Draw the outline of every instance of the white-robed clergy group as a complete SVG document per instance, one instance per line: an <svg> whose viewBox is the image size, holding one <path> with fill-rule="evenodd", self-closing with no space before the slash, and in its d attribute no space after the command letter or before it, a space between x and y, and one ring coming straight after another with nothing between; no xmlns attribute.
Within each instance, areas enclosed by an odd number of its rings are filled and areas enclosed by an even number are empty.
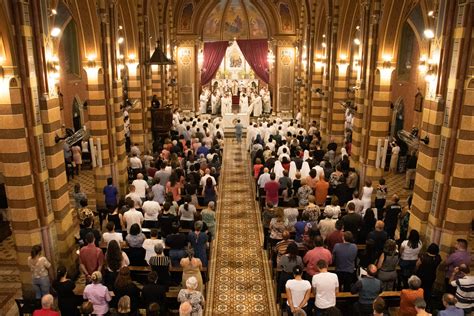
<svg viewBox="0 0 474 316"><path fill-rule="evenodd" d="M237 93L234 93L230 86L220 86L216 84L212 88L212 90L207 86L203 86L199 101L199 113L201 114L224 115L233 113L233 103L238 104L239 109L237 113L245 114L250 116L259 117L263 114L270 114L272 110L271 101L271 95L267 86L262 87L259 92L255 87L251 87L239 86Z"/></svg>

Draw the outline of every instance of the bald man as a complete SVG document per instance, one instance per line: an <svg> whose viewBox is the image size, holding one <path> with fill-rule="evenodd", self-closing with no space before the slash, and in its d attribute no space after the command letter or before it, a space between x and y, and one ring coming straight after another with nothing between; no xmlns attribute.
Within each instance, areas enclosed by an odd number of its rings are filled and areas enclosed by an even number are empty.
<svg viewBox="0 0 474 316"><path fill-rule="evenodd" d="M443 304L445 308L445 310L439 311L439 316L464 316L464 311L461 309L456 307L457 300L456 300L455 296L449 293L445 293L442 298Z"/></svg>
<svg viewBox="0 0 474 316"><path fill-rule="evenodd" d="M376 252L378 257L383 250L385 242L388 238L388 234L387 233L384 229L385 225L383 221L379 220L378 220L375 225L375 229L371 232L368 234L367 239L368 241L370 239L374 241L374 249Z"/></svg>
<svg viewBox="0 0 474 316"><path fill-rule="evenodd" d="M359 298L357 303L354 306L357 315L371 315L373 310L372 309L372 304L373 302L383 290L382 282L376 278L377 272L377 268L374 264L370 264L367 269L367 275L363 277L354 284L351 289L351 294L359 294Z"/></svg>
<svg viewBox="0 0 474 316"><path fill-rule="evenodd" d="M138 173L137 175L137 179L135 179L132 183L133 186L135 186L135 191L138 195L140 197L142 204L146 199L146 194L149 187L148 183L144 180L144 177L142 173Z"/></svg>

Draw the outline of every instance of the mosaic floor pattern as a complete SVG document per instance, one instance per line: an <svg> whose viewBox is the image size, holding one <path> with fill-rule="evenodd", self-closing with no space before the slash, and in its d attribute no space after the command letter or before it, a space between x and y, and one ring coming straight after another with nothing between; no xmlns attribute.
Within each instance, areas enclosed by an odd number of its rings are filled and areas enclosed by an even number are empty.
<svg viewBox="0 0 474 316"><path fill-rule="evenodd" d="M218 223L217 238L213 245L210 272L211 278L207 295L206 315L277 315L269 268L266 256L262 250L261 236L262 232L260 218L255 203L252 182L249 171L248 155L243 148L231 139L226 139L223 163L221 190L217 219Z"/></svg>

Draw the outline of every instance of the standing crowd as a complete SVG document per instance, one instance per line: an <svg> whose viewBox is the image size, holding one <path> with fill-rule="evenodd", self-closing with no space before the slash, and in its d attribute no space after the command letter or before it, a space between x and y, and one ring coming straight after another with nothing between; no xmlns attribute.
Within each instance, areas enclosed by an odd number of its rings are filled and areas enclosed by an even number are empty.
<svg viewBox="0 0 474 316"><path fill-rule="evenodd" d="M41 253L41 246L34 246L27 261L31 269L36 298L44 301L43 308L34 315L60 315L48 312L54 299L49 293L56 297L61 315L138 315L140 309L145 309L148 315L168 315L166 292L179 290L176 296L180 306L180 315L203 315L204 295L210 243L215 236L218 187L224 141L223 131L219 126L219 120L184 119L175 114L173 130L152 155L147 152L143 153L137 144L131 145L129 163L129 193L124 197L120 197L112 179L108 179L103 191L106 206L103 210L96 211L88 207L87 196L76 183L74 190L75 211L80 225L79 239L79 269L86 282L84 290L77 289L75 283L69 279L65 267L60 265L55 273L51 269L51 264Z"/></svg>
<svg viewBox="0 0 474 316"><path fill-rule="evenodd" d="M383 178L375 185L368 178L361 187L358 171L352 167L349 157L350 145L347 139L342 149L334 140L324 143L315 123L307 131L295 121L278 120L255 123L247 132L246 146L251 156L258 200L261 206L264 231L264 248L269 251L277 276L277 296L285 292L287 301L286 306L282 306L290 315L295 314L338 315L337 298L339 292L348 292L359 295L352 312L357 315L383 315L388 312L384 297L399 296L399 315L429 315L429 312L439 310L439 315L469 315L474 306L474 277L470 272L471 259L467 241L459 238L455 243L453 252L442 261L438 244L428 242L424 244L417 230L408 228L411 203L411 195L406 201L401 201L397 192L391 192ZM443 271L445 294L435 292L433 288L439 270ZM444 307L439 305L437 298L442 298Z"/></svg>

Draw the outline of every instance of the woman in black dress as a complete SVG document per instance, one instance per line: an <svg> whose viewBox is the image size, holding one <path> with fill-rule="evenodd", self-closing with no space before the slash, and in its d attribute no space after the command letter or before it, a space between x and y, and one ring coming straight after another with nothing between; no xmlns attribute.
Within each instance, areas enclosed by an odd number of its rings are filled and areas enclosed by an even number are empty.
<svg viewBox="0 0 474 316"><path fill-rule="evenodd" d="M75 283L71 280L67 278L67 269L63 266L59 266L57 270L57 279L53 282L52 286L58 298L58 306L62 315L70 315L72 316L79 315L77 307L80 303L77 298L73 291L75 287Z"/></svg>
<svg viewBox="0 0 474 316"><path fill-rule="evenodd" d="M433 243L428 246L427 250L418 260L416 264L416 268L417 270L416 275L421 279L422 283L422 287L424 291L424 298L427 303L429 303L431 298L432 290L434 282L436 278L436 273L438 266L441 262L441 258L439 254L439 246Z"/></svg>

